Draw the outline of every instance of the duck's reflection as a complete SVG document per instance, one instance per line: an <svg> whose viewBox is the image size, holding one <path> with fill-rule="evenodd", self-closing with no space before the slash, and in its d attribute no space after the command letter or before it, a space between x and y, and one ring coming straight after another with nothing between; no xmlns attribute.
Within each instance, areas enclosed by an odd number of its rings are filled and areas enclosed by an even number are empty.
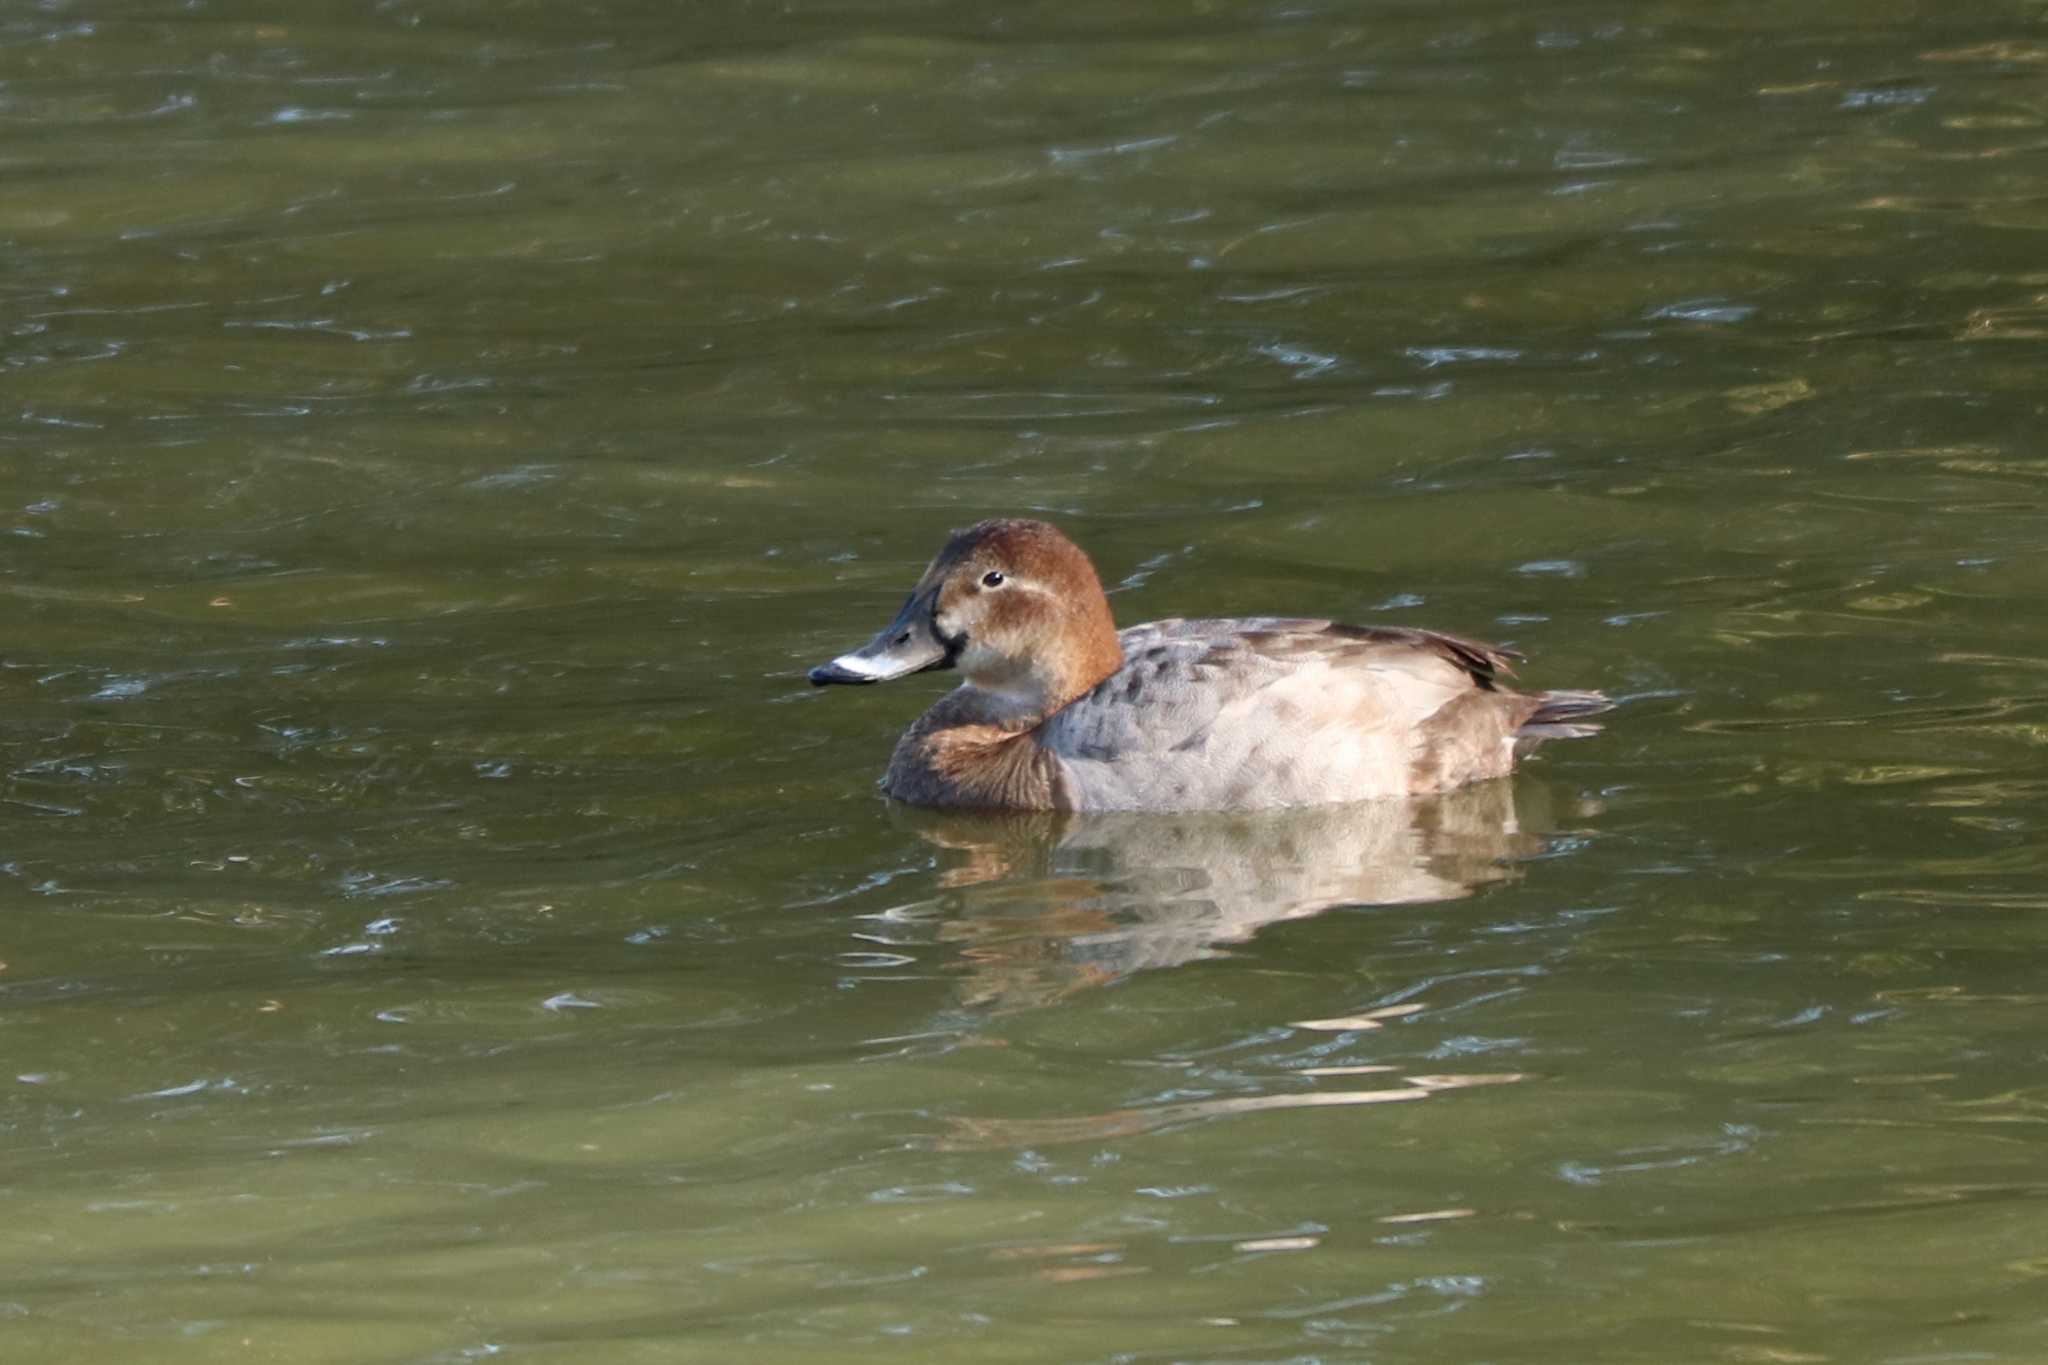
<svg viewBox="0 0 2048 1365"><path fill-rule="evenodd" d="M1546 850L1548 839L1527 830L1554 828L1541 785L1502 780L1476 784L1441 796L1244 814L1139 814L969 813L898 809L895 817L940 849L940 881L951 890L938 936L955 945L968 971L963 1003L983 1008L1027 1008L1134 972L1184 963L1249 938L1266 924L1315 915L1332 907L1445 901L1518 875L1518 863Z"/></svg>

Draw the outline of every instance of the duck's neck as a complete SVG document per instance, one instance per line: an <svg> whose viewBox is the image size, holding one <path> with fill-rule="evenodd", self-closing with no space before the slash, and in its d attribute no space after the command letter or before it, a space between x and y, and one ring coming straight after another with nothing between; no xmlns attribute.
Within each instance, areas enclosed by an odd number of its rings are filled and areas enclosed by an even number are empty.
<svg viewBox="0 0 2048 1365"><path fill-rule="evenodd" d="M1058 680L1055 701L1045 714L1064 707L1119 671L1124 661L1121 643L1107 601L1097 585L1097 590L1076 607L1070 636L1076 646L1064 654L1065 664Z"/></svg>
<svg viewBox="0 0 2048 1365"><path fill-rule="evenodd" d="M963 722L992 725L1011 731L1030 730L1098 685L1123 666L1122 648L1106 600L1098 589L1076 602L1063 602L1043 640L1020 650L1012 640L1004 651L978 649L971 640L959 661L964 685L948 698Z"/></svg>

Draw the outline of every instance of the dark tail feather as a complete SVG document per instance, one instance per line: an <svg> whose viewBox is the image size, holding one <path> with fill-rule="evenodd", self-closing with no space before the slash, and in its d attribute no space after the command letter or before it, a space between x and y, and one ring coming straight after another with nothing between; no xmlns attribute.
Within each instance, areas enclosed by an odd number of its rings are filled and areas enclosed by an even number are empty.
<svg viewBox="0 0 2048 1365"><path fill-rule="evenodd" d="M1613 709L1614 704L1602 693L1595 691L1560 690L1534 694L1539 706L1515 732L1518 750L1527 744L1549 739L1583 738L1599 733L1603 726L1583 722L1583 718L1600 714Z"/></svg>

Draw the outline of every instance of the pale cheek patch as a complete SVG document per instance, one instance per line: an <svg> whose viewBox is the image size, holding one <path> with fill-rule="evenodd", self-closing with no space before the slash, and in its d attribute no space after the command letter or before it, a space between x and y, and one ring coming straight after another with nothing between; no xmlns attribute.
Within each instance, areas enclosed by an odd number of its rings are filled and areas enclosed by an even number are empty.
<svg viewBox="0 0 2048 1365"><path fill-rule="evenodd" d="M967 645L959 654L956 664L963 674L971 676L1001 676L1011 671L1013 662L1000 652L990 648L971 636Z"/></svg>

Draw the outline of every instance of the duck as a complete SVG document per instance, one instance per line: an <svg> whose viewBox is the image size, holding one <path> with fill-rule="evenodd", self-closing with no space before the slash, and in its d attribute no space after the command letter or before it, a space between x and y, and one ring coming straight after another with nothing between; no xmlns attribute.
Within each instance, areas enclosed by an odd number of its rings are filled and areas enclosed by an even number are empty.
<svg viewBox="0 0 2048 1365"><path fill-rule="evenodd" d="M1601 729L1585 718L1612 709L1605 694L1589 690L1520 692L1503 685L1518 652L1435 630L1287 617L1159 620L1118 630L1094 563L1066 534L1045 521L999 517L953 532L888 625L865 644L808 671L813 686L882 684L928 670L954 670L962 679L901 735L880 784L884 795L909 805L960 809L1159 812L1241 811L1429 795L1510 774L1518 757L1544 740L1586 737Z"/></svg>

